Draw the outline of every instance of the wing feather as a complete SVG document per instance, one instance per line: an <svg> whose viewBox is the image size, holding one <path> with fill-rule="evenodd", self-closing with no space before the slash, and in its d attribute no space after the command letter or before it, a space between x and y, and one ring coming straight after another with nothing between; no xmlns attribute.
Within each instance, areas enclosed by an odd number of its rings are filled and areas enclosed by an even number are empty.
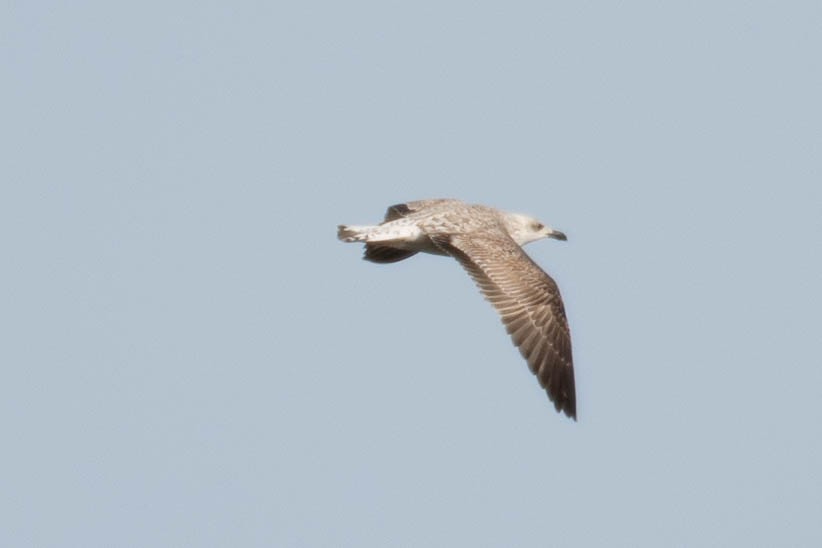
<svg viewBox="0 0 822 548"><path fill-rule="evenodd" d="M390 222L424 210L447 207L451 204L458 202L458 200L450 199L431 199L427 200L420 200L397 204L388 207L383 222Z"/></svg>
<svg viewBox="0 0 822 548"><path fill-rule="evenodd" d="M432 241L445 252L456 258L470 275L486 298L497 310L507 331L552 401L556 409L576 420L575 386L569 327L559 290L554 280L537 265L507 234L500 232L477 234L440 234L431 236Z"/></svg>

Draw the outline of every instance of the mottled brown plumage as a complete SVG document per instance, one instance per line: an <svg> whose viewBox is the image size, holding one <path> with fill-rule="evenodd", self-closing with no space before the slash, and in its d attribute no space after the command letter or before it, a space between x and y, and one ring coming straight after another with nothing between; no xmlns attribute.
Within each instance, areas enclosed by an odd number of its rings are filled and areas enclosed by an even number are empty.
<svg viewBox="0 0 822 548"><path fill-rule="evenodd" d="M397 262L420 252L451 256L458 260L473 279L485 297L497 310L507 331L557 409L576 420L575 388L570 333L563 305L557 285L522 249L521 245L546 237L565 240L564 234L549 228L527 216L502 212L485 206L469 205L459 201L442 199L410 202L389 207L384 222L377 226L353 227L340 224L338 238L348 242L360 241L366 244L365 259L379 263Z"/></svg>

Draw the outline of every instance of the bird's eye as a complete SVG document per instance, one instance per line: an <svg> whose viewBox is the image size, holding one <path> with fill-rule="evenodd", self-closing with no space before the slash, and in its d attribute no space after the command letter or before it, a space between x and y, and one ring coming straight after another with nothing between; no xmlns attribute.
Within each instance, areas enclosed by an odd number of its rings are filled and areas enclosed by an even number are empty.
<svg viewBox="0 0 822 548"><path fill-rule="evenodd" d="M535 231L539 231L543 229L544 227L545 226L541 223L537 222L533 224L533 228Z"/></svg>

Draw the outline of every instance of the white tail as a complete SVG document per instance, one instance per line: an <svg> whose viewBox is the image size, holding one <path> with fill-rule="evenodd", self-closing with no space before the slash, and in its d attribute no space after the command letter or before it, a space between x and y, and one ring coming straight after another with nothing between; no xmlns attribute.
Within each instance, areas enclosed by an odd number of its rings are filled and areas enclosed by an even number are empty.
<svg viewBox="0 0 822 548"><path fill-rule="evenodd" d="M360 226L338 225L338 239L345 242L351 242L366 241L370 233L375 227L367 226Z"/></svg>

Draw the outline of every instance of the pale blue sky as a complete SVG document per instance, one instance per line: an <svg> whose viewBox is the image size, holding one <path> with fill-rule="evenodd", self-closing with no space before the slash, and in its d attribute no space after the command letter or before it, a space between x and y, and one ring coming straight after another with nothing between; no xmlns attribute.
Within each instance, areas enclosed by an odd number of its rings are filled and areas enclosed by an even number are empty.
<svg viewBox="0 0 822 548"><path fill-rule="evenodd" d="M355 2L140 2L7 2L0 10L1 79L0 247L3 251L0 363L1 546L570 546L822 546L822 353L819 349L822 266L822 5L818 2ZM360 261L360 248L335 241L336 224L376 222L391 203L430 197L456 197L535 215L569 234L569 242L537 241L527 251L557 279L565 298L575 345L579 423L556 414L490 308L455 261L426 255L388 267Z"/></svg>

